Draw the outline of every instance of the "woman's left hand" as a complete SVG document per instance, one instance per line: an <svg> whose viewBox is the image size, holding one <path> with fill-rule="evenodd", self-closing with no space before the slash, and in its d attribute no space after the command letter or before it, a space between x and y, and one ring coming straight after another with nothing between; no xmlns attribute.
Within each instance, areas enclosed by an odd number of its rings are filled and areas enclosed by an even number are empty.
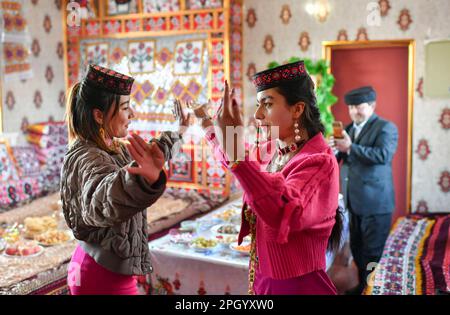
<svg viewBox="0 0 450 315"><path fill-rule="evenodd" d="M176 99L174 103L174 108L173 113L175 117L179 124L179 129L178 131L182 136L190 126L190 121L191 115L190 113L186 114L184 109L179 99ZM187 108L187 105L183 106Z"/></svg>

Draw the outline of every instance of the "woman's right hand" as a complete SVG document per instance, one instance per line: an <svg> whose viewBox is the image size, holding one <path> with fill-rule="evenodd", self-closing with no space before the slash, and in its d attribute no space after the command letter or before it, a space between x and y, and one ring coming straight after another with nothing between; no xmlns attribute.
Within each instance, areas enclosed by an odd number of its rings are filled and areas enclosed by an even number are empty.
<svg viewBox="0 0 450 315"><path fill-rule="evenodd" d="M140 136L136 134L132 134L128 139L130 143L127 147L131 155L138 165L138 167L130 167L127 169L129 173L142 176L152 185L157 181L164 166L165 161L163 152L159 149L158 145L154 142L150 143L145 142Z"/></svg>

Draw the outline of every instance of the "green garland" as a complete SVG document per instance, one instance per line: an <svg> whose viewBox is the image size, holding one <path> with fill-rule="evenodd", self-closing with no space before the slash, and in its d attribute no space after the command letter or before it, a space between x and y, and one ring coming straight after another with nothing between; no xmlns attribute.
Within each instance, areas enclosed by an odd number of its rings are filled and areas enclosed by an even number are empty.
<svg viewBox="0 0 450 315"><path fill-rule="evenodd" d="M338 99L332 92L333 87L335 83L335 77L328 71L330 67L326 60L321 60L314 62L309 59L303 59L307 70L309 74L318 76L320 82L316 88L316 96L322 122L325 127L325 135L328 136L333 133L332 125L334 121L334 117L331 111L331 107L336 103ZM280 64L276 62L270 62L267 68L271 69L280 66ZM302 60L297 57L292 57L285 63L291 63Z"/></svg>

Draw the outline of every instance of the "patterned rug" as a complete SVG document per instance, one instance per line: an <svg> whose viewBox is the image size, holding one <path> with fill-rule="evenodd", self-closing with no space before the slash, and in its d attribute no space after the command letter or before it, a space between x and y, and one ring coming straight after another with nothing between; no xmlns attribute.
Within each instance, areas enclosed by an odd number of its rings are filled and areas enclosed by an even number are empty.
<svg viewBox="0 0 450 315"><path fill-rule="evenodd" d="M450 215L443 216L439 215L427 216L411 215L411 216L399 218L392 229L385 246L380 262L372 274L368 286L364 293L368 295L418 295L425 294L429 295L450 293L450 275L449 271L450 259Z"/></svg>

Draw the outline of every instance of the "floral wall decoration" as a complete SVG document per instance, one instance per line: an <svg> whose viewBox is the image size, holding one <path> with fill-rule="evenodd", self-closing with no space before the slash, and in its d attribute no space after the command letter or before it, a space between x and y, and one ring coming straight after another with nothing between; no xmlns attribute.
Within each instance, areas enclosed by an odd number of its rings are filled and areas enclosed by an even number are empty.
<svg viewBox="0 0 450 315"><path fill-rule="evenodd" d="M175 52L174 75L186 75L199 74L201 71L203 62L202 57L204 49L204 41L182 41L176 44Z"/></svg>
<svg viewBox="0 0 450 315"><path fill-rule="evenodd" d="M274 38L270 35L267 35L264 40L264 42L263 47L266 53L267 54L271 54L275 46L273 39Z"/></svg>
<svg viewBox="0 0 450 315"><path fill-rule="evenodd" d="M369 39L367 32L367 29L363 27L359 28L357 33L356 40L359 41L368 41Z"/></svg>
<svg viewBox="0 0 450 315"><path fill-rule="evenodd" d="M308 32L302 32L299 39L299 45L302 51L304 52L308 50L311 43L310 37Z"/></svg>
<svg viewBox="0 0 450 315"><path fill-rule="evenodd" d="M449 130L450 128L450 108L445 108L442 112L439 121L441 125L442 129L447 130Z"/></svg>
<svg viewBox="0 0 450 315"><path fill-rule="evenodd" d="M141 73L149 73L155 71L155 48L156 42L152 40L146 40L144 41L133 41L128 43L128 51L129 65L130 73L134 75Z"/></svg>
<svg viewBox="0 0 450 315"><path fill-rule="evenodd" d="M385 17L388 15L390 8L391 10L391 4L390 6L389 0L379 0L380 13L381 17Z"/></svg>
<svg viewBox="0 0 450 315"><path fill-rule="evenodd" d="M246 21L249 28L253 28L255 25L257 21L257 17L254 9L253 8L249 8L247 12L247 14Z"/></svg>
<svg viewBox="0 0 450 315"><path fill-rule="evenodd" d="M348 41L348 35L346 30L344 29L343 29L339 31L337 38L338 41Z"/></svg>
<svg viewBox="0 0 450 315"><path fill-rule="evenodd" d="M23 5L21 1L2 1L0 4L0 23L2 23L0 30L0 57L5 61L1 63L2 66L3 78L6 82L11 81L25 80L31 78L33 74L30 61L32 38L29 32L28 22L24 10Z"/></svg>
<svg viewBox="0 0 450 315"><path fill-rule="evenodd" d="M280 19L281 19L283 24L289 24L290 20L292 16L291 10L289 5L283 5L282 10L281 8Z"/></svg>
<svg viewBox="0 0 450 315"><path fill-rule="evenodd" d="M402 31L407 31L410 27L413 21L409 10L407 9L403 9L400 13L399 17L397 22L399 26Z"/></svg>
<svg viewBox="0 0 450 315"><path fill-rule="evenodd" d="M431 152L429 146L428 141L424 139L421 139L418 144L416 152L421 160L426 160Z"/></svg>

